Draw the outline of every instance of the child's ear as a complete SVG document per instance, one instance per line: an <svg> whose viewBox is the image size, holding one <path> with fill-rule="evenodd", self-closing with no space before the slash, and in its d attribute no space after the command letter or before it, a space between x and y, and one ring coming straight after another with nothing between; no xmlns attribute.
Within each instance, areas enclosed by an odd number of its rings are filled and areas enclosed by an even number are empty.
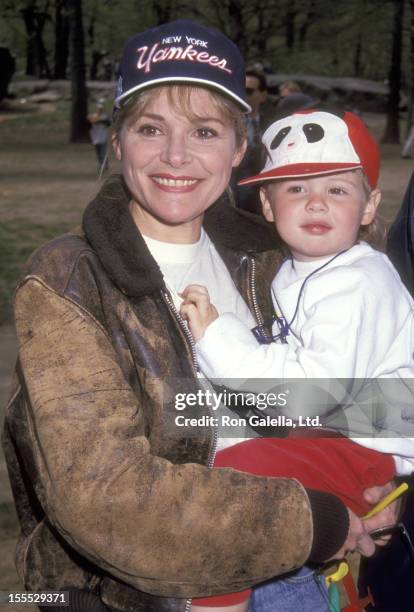
<svg viewBox="0 0 414 612"><path fill-rule="evenodd" d="M112 142L112 146L116 157L120 162L122 159L120 140L118 134L114 133L113 134L111 140Z"/></svg>
<svg viewBox="0 0 414 612"><path fill-rule="evenodd" d="M380 203L382 195L380 189L374 189L370 194L366 203L361 222L361 225L369 225L374 219L376 215L378 207Z"/></svg>
<svg viewBox="0 0 414 612"><path fill-rule="evenodd" d="M264 216L266 220L273 223L275 219L274 220L274 215L271 204L269 198L268 191L269 193L269 187L261 187L260 190L260 200L261 198L263 216Z"/></svg>

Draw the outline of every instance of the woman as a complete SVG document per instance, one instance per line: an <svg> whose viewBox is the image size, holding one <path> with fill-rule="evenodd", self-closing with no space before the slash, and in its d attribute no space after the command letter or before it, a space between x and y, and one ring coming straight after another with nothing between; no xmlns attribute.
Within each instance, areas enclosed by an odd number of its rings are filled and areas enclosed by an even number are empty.
<svg viewBox="0 0 414 612"><path fill-rule="evenodd" d="M177 402L192 393L201 399L204 387L198 375L189 333L178 314L179 292L189 281L207 284L220 309L231 309L257 325L270 311L267 287L281 258L266 227L219 201L245 149L242 112L249 109L244 97L243 62L236 47L220 33L187 21L179 21L139 34L124 47L116 106L114 149L122 164L122 177L110 179L84 213L83 230L60 237L36 252L16 293L15 314L20 348L16 388L9 406L3 440L22 531L17 550L17 568L28 590L71 590L70 610L106 610L103 602L113 610L182 611L190 609L189 598L239 590L302 565L306 560L321 561L352 548L371 555L374 547L367 528L333 496L303 489L297 481L261 478L227 469L211 471L217 432L207 422L212 413L204 400L186 408L185 417L205 418L206 426L176 426Z"/></svg>

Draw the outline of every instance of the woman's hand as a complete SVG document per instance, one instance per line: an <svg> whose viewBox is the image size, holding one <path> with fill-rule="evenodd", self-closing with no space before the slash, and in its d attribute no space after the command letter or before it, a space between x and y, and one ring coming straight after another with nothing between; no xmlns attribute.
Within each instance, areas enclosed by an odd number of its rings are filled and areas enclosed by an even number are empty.
<svg viewBox="0 0 414 612"><path fill-rule="evenodd" d="M187 320L192 334L196 341L200 340L209 325L219 317L218 313L216 308L211 304L209 295L207 289L203 286L194 284L186 287L179 295L183 298L183 302L180 308L180 313L183 318Z"/></svg>
<svg viewBox="0 0 414 612"><path fill-rule="evenodd" d="M347 538L340 550L327 561L338 559L343 559L347 553L355 551L360 553L362 555L368 557L373 555L375 551L375 544L373 540L370 536L365 523L353 512L348 507L349 521L349 529Z"/></svg>
<svg viewBox="0 0 414 612"><path fill-rule="evenodd" d="M374 553L376 545L383 546L387 544L391 537L390 535L374 540L370 537L370 533L375 530L384 527L393 527L397 522L400 510L401 498L399 498L374 516L368 519L359 519L352 511L348 509L350 524L347 538L343 546L331 559L342 559L348 552L357 551L362 555L368 557ZM378 503L396 487L395 482L391 481L382 486L376 486L369 488L364 491L364 497L367 502L374 506Z"/></svg>

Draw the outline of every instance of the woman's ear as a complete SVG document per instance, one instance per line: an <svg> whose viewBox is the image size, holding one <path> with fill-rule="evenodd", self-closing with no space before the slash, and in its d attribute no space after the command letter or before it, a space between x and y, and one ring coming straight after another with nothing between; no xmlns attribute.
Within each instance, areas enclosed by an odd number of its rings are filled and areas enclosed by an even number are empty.
<svg viewBox="0 0 414 612"><path fill-rule="evenodd" d="M245 154L247 147L247 139L244 139L242 143L238 149L237 149L233 158L232 167L238 167L241 162Z"/></svg>
<svg viewBox="0 0 414 612"><path fill-rule="evenodd" d="M122 160L121 147L120 142L119 135L113 132L111 140L112 141L112 145L116 158L120 161Z"/></svg>
<svg viewBox="0 0 414 612"><path fill-rule="evenodd" d="M380 189L375 189L370 192L368 199L365 206L364 211L362 216L361 225L369 225L374 219L376 215L378 207L380 203L382 195Z"/></svg>
<svg viewBox="0 0 414 612"><path fill-rule="evenodd" d="M269 186L265 186L260 188L260 197L262 204L262 209L263 215L266 220L273 223L275 220L274 214L269 197Z"/></svg>

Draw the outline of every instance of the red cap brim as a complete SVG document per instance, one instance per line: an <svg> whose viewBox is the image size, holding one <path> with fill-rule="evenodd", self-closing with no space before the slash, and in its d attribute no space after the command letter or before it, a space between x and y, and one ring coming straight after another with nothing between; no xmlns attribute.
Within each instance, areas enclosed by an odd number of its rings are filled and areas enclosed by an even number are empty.
<svg viewBox="0 0 414 612"><path fill-rule="evenodd" d="M237 184L238 186L249 185L276 179L289 178L298 178L308 176L314 176L334 173L344 171L357 169L363 166L359 163L303 163L301 164L292 164L272 169L257 175L240 180Z"/></svg>

